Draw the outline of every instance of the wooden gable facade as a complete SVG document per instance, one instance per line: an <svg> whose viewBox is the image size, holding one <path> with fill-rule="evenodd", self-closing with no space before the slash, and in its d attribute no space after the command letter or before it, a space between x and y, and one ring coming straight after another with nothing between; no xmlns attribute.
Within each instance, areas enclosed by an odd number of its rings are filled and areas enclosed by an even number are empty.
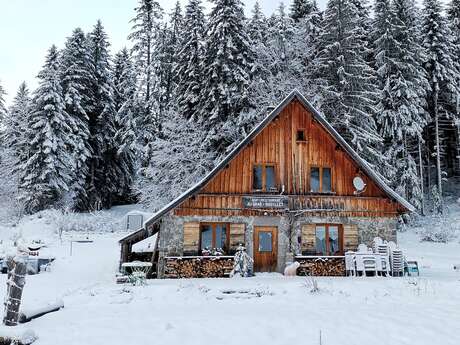
<svg viewBox="0 0 460 345"><path fill-rule="evenodd" d="M185 258L196 260L195 265L204 265L203 257L209 258L209 252L205 250L205 245L224 249L223 262L228 265L238 246L242 243L254 259L254 270L282 271L285 263L306 255L332 257L341 267L333 272L342 272L344 267L343 254L349 250L355 250L360 242L367 242L376 236L396 241L397 216L414 210L410 204L386 185L382 179L376 174L298 91L294 91L276 108L220 163L201 181L160 210L144 224L144 228L122 239L121 262L128 261L133 244L159 232L158 240L152 260L160 277L178 277L191 276L205 269L186 264ZM366 186L358 191L353 181L358 177ZM214 267L215 260L205 267Z"/></svg>
<svg viewBox="0 0 460 345"><path fill-rule="evenodd" d="M269 197L283 195L287 197L289 209L315 214L329 213L339 216L381 216L396 215L407 211L406 207L391 197L374 182L349 154L300 101L295 98L259 133L198 192L191 196L173 211L177 216L200 215L215 215L220 216L237 215L248 216L263 213L280 213L279 209L262 209L244 208L243 197L248 195ZM274 167L275 177L275 187L268 190L255 190L253 184L255 166L268 166ZM312 191L311 176L313 167L320 170L327 167L331 172L331 191ZM355 176L360 176L366 184L366 188L358 196L352 182Z"/></svg>

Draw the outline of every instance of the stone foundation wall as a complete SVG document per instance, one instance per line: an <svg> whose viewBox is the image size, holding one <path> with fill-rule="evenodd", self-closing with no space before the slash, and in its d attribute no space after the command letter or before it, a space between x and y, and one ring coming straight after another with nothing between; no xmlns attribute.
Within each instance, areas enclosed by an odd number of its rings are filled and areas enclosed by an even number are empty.
<svg viewBox="0 0 460 345"><path fill-rule="evenodd" d="M396 241L396 231L398 223L396 218L384 217L377 218L343 217L323 217L309 216L297 217L294 221L287 216L275 217L252 217L230 216L226 217L212 216L192 216L181 217L170 215L163 217L160 228L159 249L158 278L165 277L165 257L170 256L183 256L183 226L184 222L215 222L244 223L246 228L245 233L245 244L248 254L253 258L253 232L254 226L276 226L278 229L278 249L277 272L283 272L287 262L292 262L294 255L301 255L301 224L323 223L356 224L358 228L359 243L371 244L374 237L378 236L387 240Z"/></svg>

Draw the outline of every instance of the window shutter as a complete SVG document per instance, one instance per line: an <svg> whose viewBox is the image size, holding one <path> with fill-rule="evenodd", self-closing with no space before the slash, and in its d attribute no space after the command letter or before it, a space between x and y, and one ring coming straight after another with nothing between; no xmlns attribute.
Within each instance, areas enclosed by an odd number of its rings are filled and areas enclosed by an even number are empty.
<svg viewBox="0 0 460 345"><path fill-rule="evenodd" d="M344 234L344 252L351 251L356 251L358 246L358 229L357 225L353 224L345 224L344 226L343 224Z"/></svg>
<svg viewBox="0 0 460 345"><path fill-rule="evenodd" d="M197 255L199 247L200 229L200 222L185 222L183 230L184 230L183 245L184 254L188 254Z"/></svg>
<svg viewBox="0 0 460 345"><path fill-rule="evenodd" d="M235 252L240 244L246 245L245 244L245 224L243 223L233 223L231 224L230 225L230 251L234 252L234 250Z"/></svg>
<svg viewBox="0 0 460 345"><path fill-rule="evenodd" d="M316 227L315 224L304 224L303 226L302 224L301 243L301 249L303 254L309 254L313 255L316 254L315 243L315 231Z"/></svg>

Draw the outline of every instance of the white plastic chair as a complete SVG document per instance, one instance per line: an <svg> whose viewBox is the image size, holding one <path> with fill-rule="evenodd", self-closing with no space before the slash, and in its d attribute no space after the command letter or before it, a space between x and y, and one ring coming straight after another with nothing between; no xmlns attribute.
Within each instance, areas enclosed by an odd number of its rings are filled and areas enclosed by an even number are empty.
<svg viewBox="0 0 460 345"><path fill-rule="evenodd" d="M355 257L356 269L357 273L361 273L365 277L369 271L375 275L377 275L377 267L376 258L374 254L366 253L362 252L360 253L356 253Z"/></svg>

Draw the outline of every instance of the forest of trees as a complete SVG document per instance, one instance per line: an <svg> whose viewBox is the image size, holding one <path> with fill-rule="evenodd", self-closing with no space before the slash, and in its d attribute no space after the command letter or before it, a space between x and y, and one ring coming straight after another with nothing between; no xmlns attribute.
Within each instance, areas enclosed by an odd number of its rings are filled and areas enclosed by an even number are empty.
<svg viewBox="0 0 460 345"><path fill-rule="evenodd" d="M151 207L159 207L188 188L205 174L281 100L296 88L306 96L369 164L399 193L424 213L424 200L430 199L440 213L443 209L443 183L446 178L460 174L460 0L452 0L445 10L439 0L425 0L419 9L414 0L329 0L325 10L321 11L314 0L294 0L288 9L281 3L272 16L265 16L258 2L247 17L241 0L212 0L212 10L205 14L202 0L190 0L183 10L178 2L171 13L166 13L155 0L139 0L134 12L126 48L111 55L109 38L100 20L89 33L77 28L68 36L64 47L51 46L39 75L39 86L32 92L23 82L8 109L4 103L5 90L0 87L0 199L7 200L19 213L31 213L48 208L61 208L84 211L106 208L116 204L142 201Z"/></svg>

